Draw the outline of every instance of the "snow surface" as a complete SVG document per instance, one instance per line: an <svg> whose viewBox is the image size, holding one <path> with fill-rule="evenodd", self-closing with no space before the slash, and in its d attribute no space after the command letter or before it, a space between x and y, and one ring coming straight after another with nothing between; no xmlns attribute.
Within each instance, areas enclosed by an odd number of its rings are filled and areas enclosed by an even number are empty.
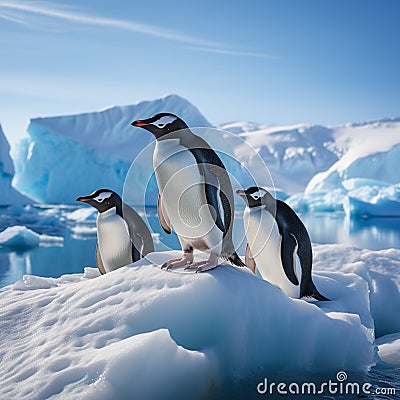
<svg viewBox="0 0 400 400"><path fill-rule="evenodd" d="M131 266L124 267L101 277L96 269L86 268L84 274L66 275L59 278L44 278L30 276L0 291L0 352L2 356L0 398L58 399L56 398L113 399L137 398L141 399L228 398L251 398L251 393L257 398L255 386L266 377L297 376L319 374L335 374L339 371L367 371L375 361L374 324L389 302L399 300L398 286L386 278L399 275L400 251L393 250L373 252L335 245L314 248L316 263L314 278L316 286L333 301L314 303L289 298L280 290L243 269L223 265L208 273L198 274L161 270L159 265L179 252L155 253ZM393 361L398 344L398 335L381 337L379 351L384 359ZM374 284L377 289L373 295L368 292ZM391 299L385 297L388 289Z"/></svg>
<svg viewBox="0 0 400 400"><path fill-rule="evenodd" d="M11 158L9 153L10 151L10 147L0 124L0 206L15 205L20 204L26 204L31 202L31 200L24 196L15 189L12 185L12 181L14 174L14 166Z"/></svg>

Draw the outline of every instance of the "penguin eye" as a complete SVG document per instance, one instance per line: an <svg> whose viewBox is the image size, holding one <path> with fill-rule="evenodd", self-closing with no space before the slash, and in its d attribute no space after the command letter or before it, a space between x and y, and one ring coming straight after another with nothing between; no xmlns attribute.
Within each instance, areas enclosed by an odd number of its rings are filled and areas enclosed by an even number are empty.
<svg viewBox="0 0 400 400"><path fill-rule="evenodd" d="M259 193L253 193L255 194L251 194L251 195L254 200L258 200L260 197Z"/></svg>
<svg viewBox="0 0 400 400"><path fill-rule="evenodd" d="M110 198L112 195L112 193L110 192L104 192L102 193L95 198L93 199L99 203L101 203L105 200Z"/></svg>
<svg viewBox="0 0 400 400"><path fill-rule="evenodd" d="M166 125L164 124L160 123L156 125L160 128L162 128Z"/></svg>

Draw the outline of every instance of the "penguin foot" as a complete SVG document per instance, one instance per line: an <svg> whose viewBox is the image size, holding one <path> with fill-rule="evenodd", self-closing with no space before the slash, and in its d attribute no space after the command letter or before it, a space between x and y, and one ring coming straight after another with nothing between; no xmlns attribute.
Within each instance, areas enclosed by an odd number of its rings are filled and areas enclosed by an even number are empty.
<svg viewBox="0 0 400 400"><path fill-rule="evenodd" d="M207 261L203 261L194 263L189 265L184 269L186 270L190 270L195 269L196 271L195 270L196 273L201 272L203 272L214 269L218 264L218 259L219 257L213 254L212 254Z"/></svg>
<svg viewBox="0 0 400 400"><path fill-rule="evenodd" d="M165 269L167 270L178 267L192 264L193 260L193 254L187 253L189 254L184 254L184 256L180 258L172 259L162 264L161 269Z"/></svg>

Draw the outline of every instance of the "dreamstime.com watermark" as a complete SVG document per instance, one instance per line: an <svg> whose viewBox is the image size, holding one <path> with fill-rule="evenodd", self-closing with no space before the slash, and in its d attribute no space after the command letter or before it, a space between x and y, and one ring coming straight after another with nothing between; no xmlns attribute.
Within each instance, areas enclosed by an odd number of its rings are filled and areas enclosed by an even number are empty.
<svg viewBox="0 0 400 400"><path fill-rule="evenodd" d="M281 382L277 383L268 381L268 378L264 378L264 380L257 385L257 392L261 395L300 395L357 395L361 394L368 395L396 395L396 388L392 387L373 387L373 385L369 383L361 383L348 381L347 373L343 371L339 371L336 375L336 380L330 380L316 384L311 382L295 383L297 382L287 383Z"/></svg>

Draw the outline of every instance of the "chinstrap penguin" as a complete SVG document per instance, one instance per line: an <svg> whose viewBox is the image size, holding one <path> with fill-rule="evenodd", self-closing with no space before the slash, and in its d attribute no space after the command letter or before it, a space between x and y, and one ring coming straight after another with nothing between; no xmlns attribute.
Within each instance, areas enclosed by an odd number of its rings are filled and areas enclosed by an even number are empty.
<svg viewBox="0 0 400 400"><path fill-rule="evenodd" d="M99 189L90 195L79 197L75 200L91 205L99 211L96 222L97 228L97 232L96 261L99 271L104 274L136 261L142 258L147 254L154 251L153 241L149 229L142 219L131 207L124 203L119 195L113 191L108 189Z"/></svg>
<svg viewBox="0 0 400 400"><path fill-rule="evenodd" d="M172 113L160 113L150 118L133 121L132 125L147 130L155 136L156 142L153 158L153 165L159 190L158 209L158 217L165 232L171 233L172 229L177 233L183 252L183 257L170 260L163 264L162 268L173 268L186 265L186 269L195 269L197 273L217 267L219 257L225 258L237 266L245 266L235 251L232 239L233 213L233 193L228 174L220 158L207 142L192 132L184 121ZM210 253L209 260L201 262L193 263L193 248Z"/></svg>
<svg viewBox="0 0 400 400"><path fill-rule="evenodd" d="M312 280L311 272L312 266L312 248L308 233L304 225L294 211L285 203L276 199L265 189L258 187L250 187L244 191L237 190L237 194L245 200L247 206L244 212L244 223L247 240L246 255L246 264L254 273L257 268L263 278L281 289L289 296L293 298L312 297L317 300L328 301L326 297L319 293Z"/></svg>

